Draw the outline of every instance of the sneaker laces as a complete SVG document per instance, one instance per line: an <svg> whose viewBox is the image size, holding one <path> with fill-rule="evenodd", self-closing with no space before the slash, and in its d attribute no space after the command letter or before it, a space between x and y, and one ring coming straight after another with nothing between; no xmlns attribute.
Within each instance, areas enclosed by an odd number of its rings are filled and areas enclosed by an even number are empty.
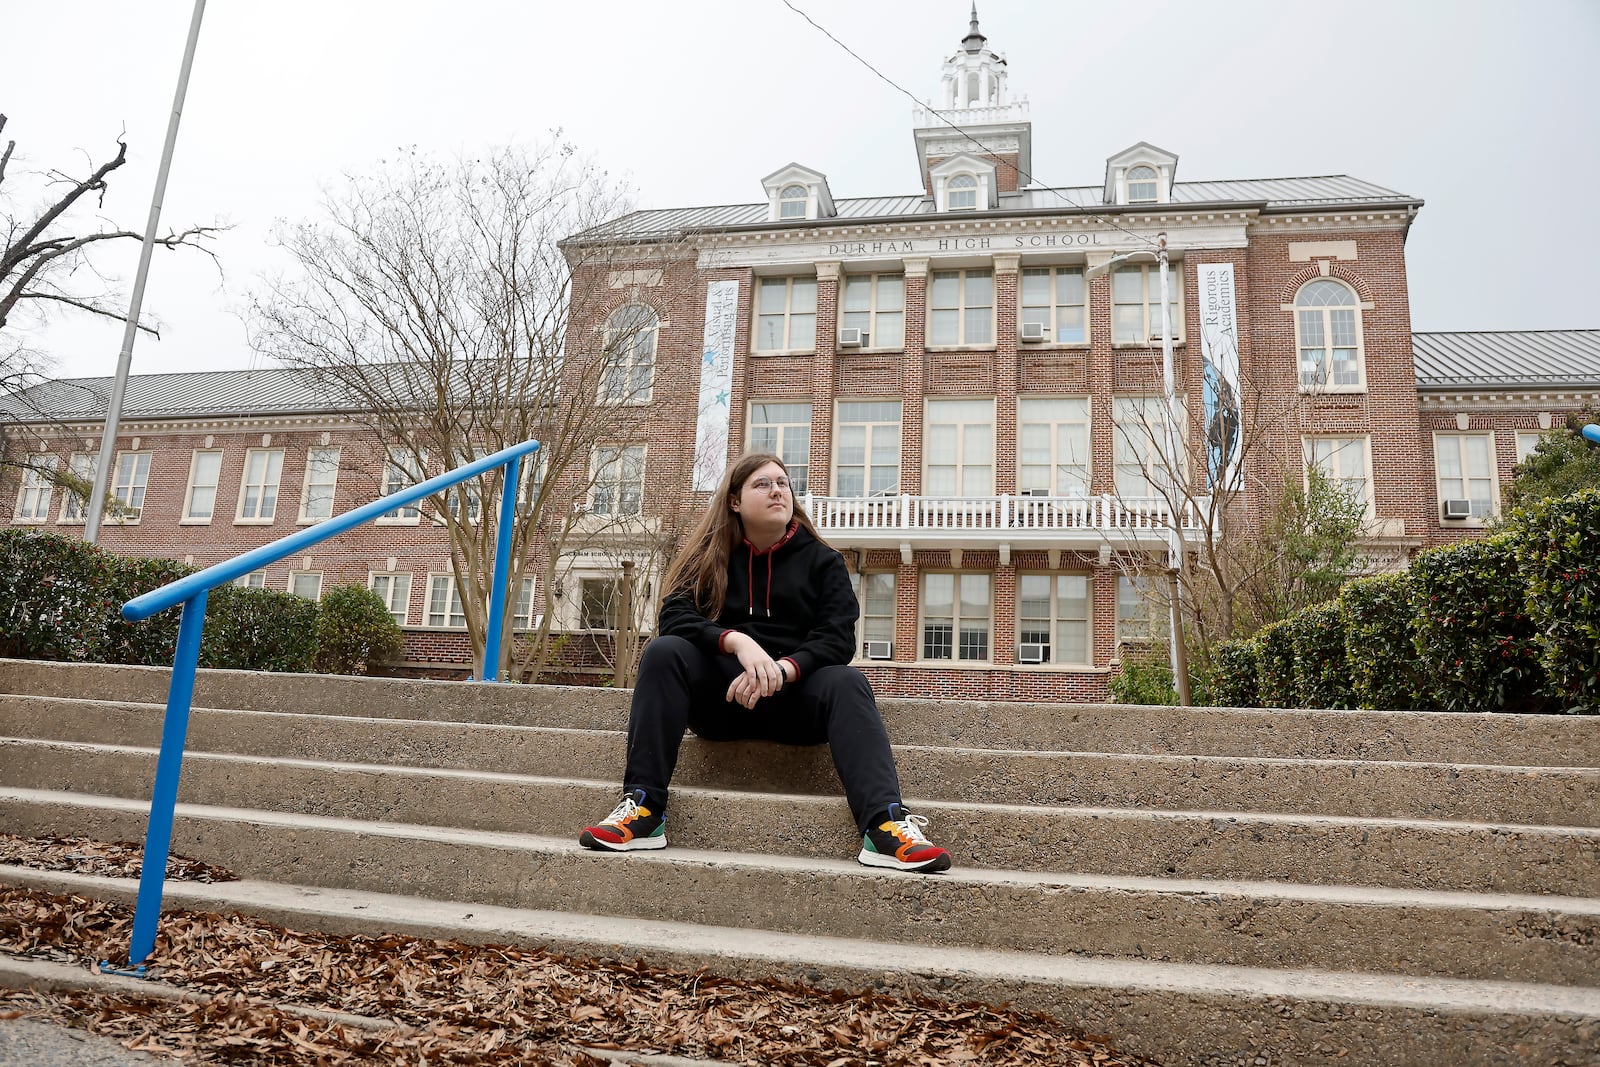
<svg viewBox="0 0 1600 1067"><path fill-rule="evenodd" d="M601 822L605 823L620 826L638 816L640 806L632 793L625 795L613 811Z"/></svg>
<svg viewBox="0 0 1600 1067"><path fill-rule="evenodd" d="M898 820L891 820L896 835L906 844L915 844L932 845L931 841L926 837L922 830L929 822L928 818L905 812L905 818Z"/></svg>

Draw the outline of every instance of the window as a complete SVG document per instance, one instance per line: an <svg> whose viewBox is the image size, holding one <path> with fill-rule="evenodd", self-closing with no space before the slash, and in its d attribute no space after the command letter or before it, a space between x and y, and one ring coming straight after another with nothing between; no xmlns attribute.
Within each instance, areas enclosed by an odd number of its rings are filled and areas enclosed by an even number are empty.
<svg viewBox="0 0 1600 1067"><path fill-rule="evenodd" d="M23 472L15 514L16 522L42 522L47 521L53 487L53 476L60 462L57 456L48 453L28 455L26 467Z"/></svg>
<svg viewBox="0 0 1600 1067"><path fill-rule="evenodd" d="M270 523L274 518L283 454L283 449L252 449L247 451L242 479L236 521Z"/></svg>
<svg viewBox="0 0 1600 1067"><path fill-rule="evenodd" d="M116 473L111 493L122 511L109 521L133 524L139 522L146 490L150 465L150 452L119 453Z"/></svg>
<svg viewBox="0 0 1600 1067"><path fill-rule="evenodd" d="M463 629L467 626L454 574L430 574L427 603L425 607L424 624L429 627Z"/></svg>
<svg viewBox="0 0 1600 1067"><path fill-rule="evenodd" d="M1326 279L1315 279L1302 287L1296 295L1295 302L1301 388L1306 390L1319 388L1360 389L1364 383L1359 306L1353 292L1341 282Z"/></svg>
<svg viewBox="0 0 1600 1067"><path fill-rule="evenodd" d="M617 630L618 584L614 578L585 577L580 580L580 601L581 627L590 630Z"/></svg>
<svg viewBox="0 0 1600 1067"><path fill-rule="evenodd" d="M973 210L977 208L978 180L971 174L958 174L949 179L947 186L947 210Z"/></svg>
<svg viewBox="0 0 1600 1067"><path fill-rule="evenodd" d="M926 459L925 491L929 496L970 497L990 496L994 491L994 405L992 400L928 400L924 447Z"/></svg>
<svg viewBox="0 0 1600 1067"><path fill-rule="evenodd" d="M929 301L928 344L935 346L982 346L994 344L994 288L992 271L987 270L934 271L931 281Z"/></svg>
<svg viewBox="0 0 1600 1067"><path fill-rule="evenodd" d="M1118 267L1113 276L1113 310L1114 342L1120 344L1160 344L1161 334L1160 274L1159 265L1144 265ZM1182 306L1182 269L1171 269L1168 273L1168 301L1173 341L1181 340L1184 334Z"/></svg>
<svg viewBox="0 0 1600 1067"><path fill-rule="evenodd" d="M1117 494L1125 499L1154 497L1171 481L1168 466L1164 461L1167 413L1163 399L1150 397L1119 397L1113 401L1115 485Z"/></svg>
<svg viewBox="0 0 1600 1067"><path fill-rule="evenodd" d="M817 285L815 277L759 278L757 333L754 348L759 352L794 351L814 351L817 301Z"/></svg>
<svg viewBox="0 0 1600 1067"><path fill-rule="evenodd" d="M519 505L524 512L529 512L538 501L543 489L547 466L547 451L542 448L530 456L524 456L519 465Z"/></svg>
<svg viewBox="0 0 1600 1067"><path fill-rule="evenodd" d="M864 345L874 348L904 348L904 274L864 274L845 277L840 327L860 329L865 337Z"/></svg>
<svg viewBox="0 0 1600 1067"><path fill-rule="evenodd" d="M894 638L896 609L895 588L896 575L892 572L864 574L860 576L859 591L861 611L857 627L859 655L866 656L866 643L870 641L892 642Z"/></svg>
<svg viewBox="0 0 1600 1067"><path fill-rule="evenodd" d="M332 517L340 456L340 447L324 447L308 449L305 477L300 507L300 522L313 522Z"/></svg>
<svg viewBox="0 0 1600 1067"><path fill-rule="evenodd" d="M605 333L605 361L599 392L599 401L610 403L646 403L651 400L658 331L658 317L653 310L642 305L629 305L614 312L607 321Z"/></svg>
<svg viewBox="0 0 1600 1067"><path fill-rule="evenodd" d="M783 188L779 197L779 219L803 219L808 217L808 203L809 197L807 189L801 185L790 185Z"/></svg>
<svg viewBox="0 0 1600 1067"><path fill-rule="evenodd" d="M1118 577L1117 612L1117 639L1119 643L1166 642L1168 620L1163 606L1155 598L1153 579L1145 576L1123 576Z"/></svg>
<svg viewBox="0 0 1600 1067"><path fill-rule="evenodd" d="M812 408L809 403L775 403L753 402L751 406L750 449L778 454L788 469L794 496L798 498L807 492L810 432Z"/></svg>
<svg viewBox="0 0 1600 1067"><path fill-rule="evenodd" d="M597 447L593 454L595 478L591 493L591 509L594 514L606 516L636 516L641 512L645 453L645 447L641 445L613 447Z"/></svg>
<svg viewBox="0 0 1600 1067"><path fill-rule="evenodd" d="M389 496L423 481L423 471L426 461L426 454L416 455L403 446L390 446L386 452L382 490L381 496ZM420 519L420 511L415 505L408 505L384 513L377 521L416 524Z"/></svg>
<svg viewBox="0 0 1600 1067"><path fill-rule="evenodd" d="M321 572L305 571L290 572L288 589L291 594L313 600L320 600L323 576Z"/></svg>
<svg viewBox="0 0 1600 1067"><path fill-rule="evenodd" d="M407 622L412 574L408 573L388 572L375 572L369 574L368 587L383 600L389 612L398 625L404 626Z"/></svg>
<svg viewBox="0 0 1600 1067"><path fill-rule="evenodd" d="M901 406L899 401L838 402L834 439L836 448L834 490L841 497L880 496L898 492L900 477L900 428Z"/></svg>
<svg viewBox="0 0 1600 1067"><path fill-rule="evenodd" d="M1492 433L1462 434L1441 434L1434 435L1438 496L1440 501L1465 499L1470 502L1470 518L1480 520L1495 512L1495 477Z"/></svg>
<svg viewBox="0 0 1600 1067"><path fill-rule="evenodd" d="M208 523L213 519L223 454L220 450L198 450L193 453L182 522L199 523Z"/></svg>
<svg viewBox="0 0 1600 1067"><path fill-rule="evenodd" d="M513 630L533 630L538 624L539 618L533 614L533 597L535 586L535 577L529 576L521 579L517 589L511 624Z"/></svg>
<svg viewBox="0 0 1600 1067"><path fill-rule="evenodd" d="M266 572L264 568L241 576L234 581L234 585L241 588L254 589L264 589L266 585Z"/></svg>
<svg viewBox="0 0 1600 1067"><path fill-rule="evenodd" d="M1517 431L1515 442L1517 463L1522 463L1533 454L1544 434L1538 431Z"/></svg>
<svg viewBox="0 0 1600 1067"><path fill-rule="evenodd" d="M1022 271L1021 286L1021 324L1036 323L1042 326L1046 337L1059 344L1079 344L1087 342L1085 288L1082 267L1060 267L1056 268L1027 268Z"/></svg>
<svg viewBox="0 0 1600 1067"><path fill-rule="evenodd" d="M990 575L975 573L931 573L923 575L922 659L988 660L989 656L990 610Z"/></svg>
<svg viewBox="0 0 1600 1067"><path fill-rule="evenodd" d="M1157 173L1153 168L1146 166L1135 166L1126 172L1127 194L1127 202L1132 203L1156 202L1158 198L1157 183Z"/></svg>
<svg viewBox="0 0 1600 1067"><path fill-rule="evenodd" d="M1019 400L1018 489L1024 491L1039 489L1058 496L1087 495L1091 486L1090 409L1088 397L1073 398L1023 398Z"/></svg>
<svg viewBox="0 0 1600 1067"><path fill-rule="evenodd" d="M1070 664L1087 664L1091 662L1090 621L1092 604L1090 577L1083 575L1057 574L1020 574L1018 580L1018 607L1017 636L1019 662L1036 662ZM1022 655L1022 645L1041 645L1039 660Z"/></svg>
<svg viewBox="0 0 1600 1067"><path fill-rule="evenodd" d="M1363 437L1349 438L1316 437L1305 440L1305 458L1308 469L1314 467L1354 499L1362 501L1369 517L1373 514L1374 505L1368 469L1367 452L1367 439Z"/></svg>
<svg viewBox="0 0 1600 1067"><path fill-rule="evenodd" d="M446 492L446 506L451 516L469 525L477 524L482 512L483 487L487 485L492 493L500 480L497 476L498 470L478 475L456 485ZM454 462L456 466L465 465L483 458L490 454L483 446L475 446L467 450Z"/></svg>
<svg viewBox="0 0 1600 1067"><path fill-rule="evenodd" d="M81 523L86 521L86 494L94 479L97 454L74 453L69 457L68 473L79 483L85 487L85 493L69 491L65 496L59 521L65 523Z"/></svg>

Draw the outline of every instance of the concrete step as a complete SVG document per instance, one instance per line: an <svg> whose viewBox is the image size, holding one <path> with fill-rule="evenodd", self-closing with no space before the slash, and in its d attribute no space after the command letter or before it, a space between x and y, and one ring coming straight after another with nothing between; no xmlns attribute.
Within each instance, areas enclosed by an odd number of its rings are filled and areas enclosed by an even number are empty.
<svg viewBox="0 0 1600 1067"><path fill-rule="evenodd" d="M1432 979L1282 968L1223 967L1154 961L1035 954L769 933L723 926L655 920L625 921L460 900L422 900L409 896L248 880L214 885L168 882L165 901L173 908L247 914L298 929L343 934L395 933L528 947L627 961L643 957L653 965L848 989L876 988L948 1001L1008 1002L1021 1009L1052 1013L1095 1033L1114 1033L1120 1046L1176 1067L1240 1063L1337 1067L1356 1065L1482 1067L1511 1064L1592 1064L1600 1036L1600 993L1590 989L1488 980ZM131 903L136 882L0 866L0 882Z"/></svg>
<svg viewBox="0 0 1600 1067"><path fill-rule="evenodd" d="M901 744L1001 749L1274 758L1389 760L1472 765L1600 767L1600 732L1582 717L1401 712L1175 708L1110 705L1052 705L966 701L883 700L882 706L892 739ZM628 692L619 690L271 674L236 671L200 671L195 698L197 707L344 715L354 708L371 717L586 729L622 729L626 725ZM164 668L0 660L0 692L164 704L168 671Z"/></svg>
<svg viewBox="0 0 1600 1067"><path fill-rule="evenodd" d="M1346 816L1600 827L1600 768L1513 767L1391 761L1326 760L1001 750L902 745L896 747L903 788L916 797L989 803L1328 814ZM191 716L188 751L539 774L558 766L577 778L605 781L621 774L625 737L620 731L508 726L200 709ZM715 744L690 737L684 747L675 781L683 785L762 792L840 794L840 786L825 747L781 750L769 744ZM164 709L160 705L0 695L0 733L12 737L141 746L159 746Z"/></svg>
<svg viewBox="0 0 1600 1067"><path fill-rule="evenodd" d="M1600 902L1566 898L1313 887L1255 882L1112 878L961 868L946 877L927 877L869 870L847 859L730 853L683 847L624 856L589 852L569 839L183 804L174 831L175 850L249 878L641 920L666 920L781 933L960 948L990 948L1055 955L1080 954L1243 966L1275 966L1581 985L1598 973ZM6 825L25 833L135 832L148 806L133 800L7 788L0 795Z"/></svg>

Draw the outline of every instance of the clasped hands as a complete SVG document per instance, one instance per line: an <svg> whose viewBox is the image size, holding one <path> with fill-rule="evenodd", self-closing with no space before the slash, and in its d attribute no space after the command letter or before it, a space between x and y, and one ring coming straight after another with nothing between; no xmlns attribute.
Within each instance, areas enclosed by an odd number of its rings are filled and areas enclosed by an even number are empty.
<svg viewBox="0 0 1600 1067"><path fill-rule="evenodd" d="M786 662L776 661L752 638L744 634L735 633L729 636L725 643L729 651L735 655L744 669L730 684L725 698L750 710L762 698L776 694L790 679L791 666Z"/></svg>

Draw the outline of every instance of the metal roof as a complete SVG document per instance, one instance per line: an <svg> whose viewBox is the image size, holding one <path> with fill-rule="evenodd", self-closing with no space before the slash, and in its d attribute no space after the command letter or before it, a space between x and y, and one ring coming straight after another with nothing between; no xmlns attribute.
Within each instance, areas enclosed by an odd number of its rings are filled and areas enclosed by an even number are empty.
<svg viewBox="0 0 1600 1067"><path fill-rule="evenodd" d="M1209 203L1263 203L1267 212L1325 205L1366 204L1388 206L1421 204L1416 198L1346 175L1174 183L1170 203L1194 207ZM768 202L748 204L640 210L579 237L665 238L693 231L748 227L796 228L796 220L770 221ZM1170 205L1105 205L1102 186L1034 187L1000 195L999 211L1075 212L1136 211ZM929 215L935 211L931 199L921 194L895 196L835 199L836 216L797 224L819 226Z"/></svg>
<svg viewBox="0 0 1600 1067"><path fill-rule="evenodd" d="M213 371L137 375L129 377L122 408L122 418L220 417L348 410L351 405L339 402L306 371L281 368ZM49 380L0 399L0 410L20 420L43 416L65 421L104 418L113 382L112 377Z"/></svg>
<svg viewBox="0 0 1600 1067"><path fill-rule="evenodd" d="M1566 387L1600 389L1600 330L1552 330L1548 331L1491 331L1427 332L1413 333L1413 354L1418 390L1471 387L1508 388Z"/></svg>

